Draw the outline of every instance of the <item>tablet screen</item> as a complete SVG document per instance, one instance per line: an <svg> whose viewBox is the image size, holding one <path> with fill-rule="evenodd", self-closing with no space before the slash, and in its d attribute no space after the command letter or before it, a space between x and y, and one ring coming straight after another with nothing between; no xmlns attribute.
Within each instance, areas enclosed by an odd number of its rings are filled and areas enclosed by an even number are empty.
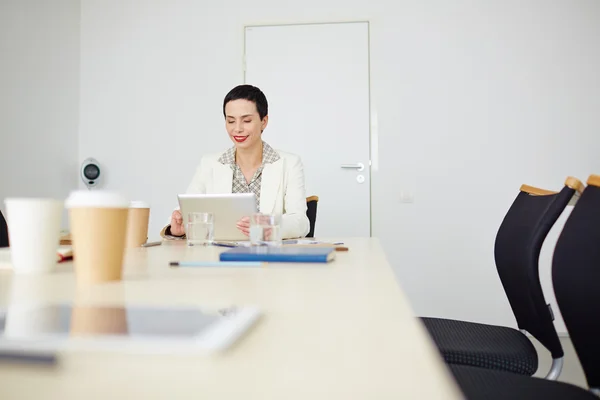
<svg viewBox="0 0 600 400"><path fill-rule="evenodd" d="M190 338L197 336L223 316L216 312L212 314L204 312L198 308L168 307L112 306L74 306L67 304L51 304L47 305L11 307L0 312L0 338L29 339L49 336L53 337L94 336L107 336L165 338L177 339Z"/></svg>

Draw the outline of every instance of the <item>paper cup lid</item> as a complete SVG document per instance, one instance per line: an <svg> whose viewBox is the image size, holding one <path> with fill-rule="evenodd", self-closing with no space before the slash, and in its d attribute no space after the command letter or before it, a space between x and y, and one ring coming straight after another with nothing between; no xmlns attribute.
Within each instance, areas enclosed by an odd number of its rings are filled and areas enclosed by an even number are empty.
<svg viewBox="0 0 600 400"><path fill-rule="evenodd" d="M150 208L150 207L149 203L142 201L131 201L129 207L132 208Z"/></svg>
<svg viewBox="0 0 600 400"><path fill-rule="evenodd" d="M48 204L57 203L61 203L62 201L57 199L51 198L44 198L42 197L38 198L30 197L32 198L26 197L15 197L13 198L8 198L4 199L4 203L6 204L11 203L37 203L41 204L44 203Z"/></svg>
<svg viewBox="0 0 600 400"><path fill-rule="evenodd" d="M128 208L130 203L127 199L117 192L105 191L75 191L70 194L65 203L67 208L82 208L87 207L110 208Z"/></svg>

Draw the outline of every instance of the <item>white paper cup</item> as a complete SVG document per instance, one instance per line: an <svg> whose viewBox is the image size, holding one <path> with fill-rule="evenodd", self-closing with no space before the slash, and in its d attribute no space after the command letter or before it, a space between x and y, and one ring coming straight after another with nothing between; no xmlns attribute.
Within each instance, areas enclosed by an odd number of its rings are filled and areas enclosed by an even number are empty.
<svg viewBox="0 0 600 400"><path fill-rule="evenodd" d="M11 257L14 272L18 274L31 273L39 273L52 271L55 267L57 262L57 254L60 238L61 221L64 202L54 199L32 198L7 198L5 202L6 208Z"/></svg>
<svg viewBox="0 0 600 400"><path fill-rule="evenodd" d="M77 280L81 284L88 284L122 280L122 268L127 230L129 202L118 193L105 191L77 191L71 193L66 203L70 217L70 224L73 247L73 255Z"/></svg>

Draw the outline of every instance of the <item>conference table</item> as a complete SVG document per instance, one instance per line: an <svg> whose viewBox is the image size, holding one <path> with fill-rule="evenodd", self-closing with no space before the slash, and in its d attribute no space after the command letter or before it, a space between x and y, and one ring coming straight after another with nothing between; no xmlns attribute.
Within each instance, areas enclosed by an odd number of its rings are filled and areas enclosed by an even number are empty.
<svg viewBox="0 0 600 400"><path fill-rule="evenodd" d="M77 286L72 262L60 263L54 272L38 275L16 275L10 269L0 270L0 307L32 301L69 302L88 304L193 305L203 307L219 307L256 305L264 312L256 324L230 348L213 354L154 354L92 349L62 350L56 366L43 366L0 363L0 399L7 399L190 398L221 399L451 399L463 397L425 330L413 313L376 238L334 238L348 247L348 251L336 251L336 260L326 264L270 264L260 267L171 268L169 261L216 261L226 248L213 246L188 247L184 241L164 241L161 246L128 249L125 254L123 280L88 286Z"/></svg>

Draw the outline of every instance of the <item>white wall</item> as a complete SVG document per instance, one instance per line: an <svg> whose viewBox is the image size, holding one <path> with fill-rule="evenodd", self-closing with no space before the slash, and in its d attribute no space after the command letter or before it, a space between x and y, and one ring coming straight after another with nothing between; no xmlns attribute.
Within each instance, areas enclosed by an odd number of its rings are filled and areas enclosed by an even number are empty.
<svg viewBox="0 0 600 400"><path fill-rule="evenodd" d="M4 208L3 199L10 196L44 196L65 198L69 191L77 187L78 171L79 46L80 3L75 0L1 0L0 5L0 199ZM66 212L64 222L66 228Z"/></svg>
<svg viewBox="0 0 600 400"><path fill-rule="evenodd" d="M568 174L584 180L592 172L599 172L600 110L600 2L593 0L418 1L414 0L324 0L295 3L267 0L217 2L187 1L82 0L81 17L81 129L79 157L96 156L107 171L106 186L153 203L151 228L155 237L176 203L176 194L184 190L201 155L228 147L221 111L222 98L229 89L242 82L243 25L258 24L370 20L371 28L372 105L378 121L379 170L373 172L373 230L382 242L399 281L408 294L417 313L511 325L515 324L495 271L492 252L496 231L522 182L559 190ZM399 197L402 190L415 192L414 204L400 204Z"/></svg>

